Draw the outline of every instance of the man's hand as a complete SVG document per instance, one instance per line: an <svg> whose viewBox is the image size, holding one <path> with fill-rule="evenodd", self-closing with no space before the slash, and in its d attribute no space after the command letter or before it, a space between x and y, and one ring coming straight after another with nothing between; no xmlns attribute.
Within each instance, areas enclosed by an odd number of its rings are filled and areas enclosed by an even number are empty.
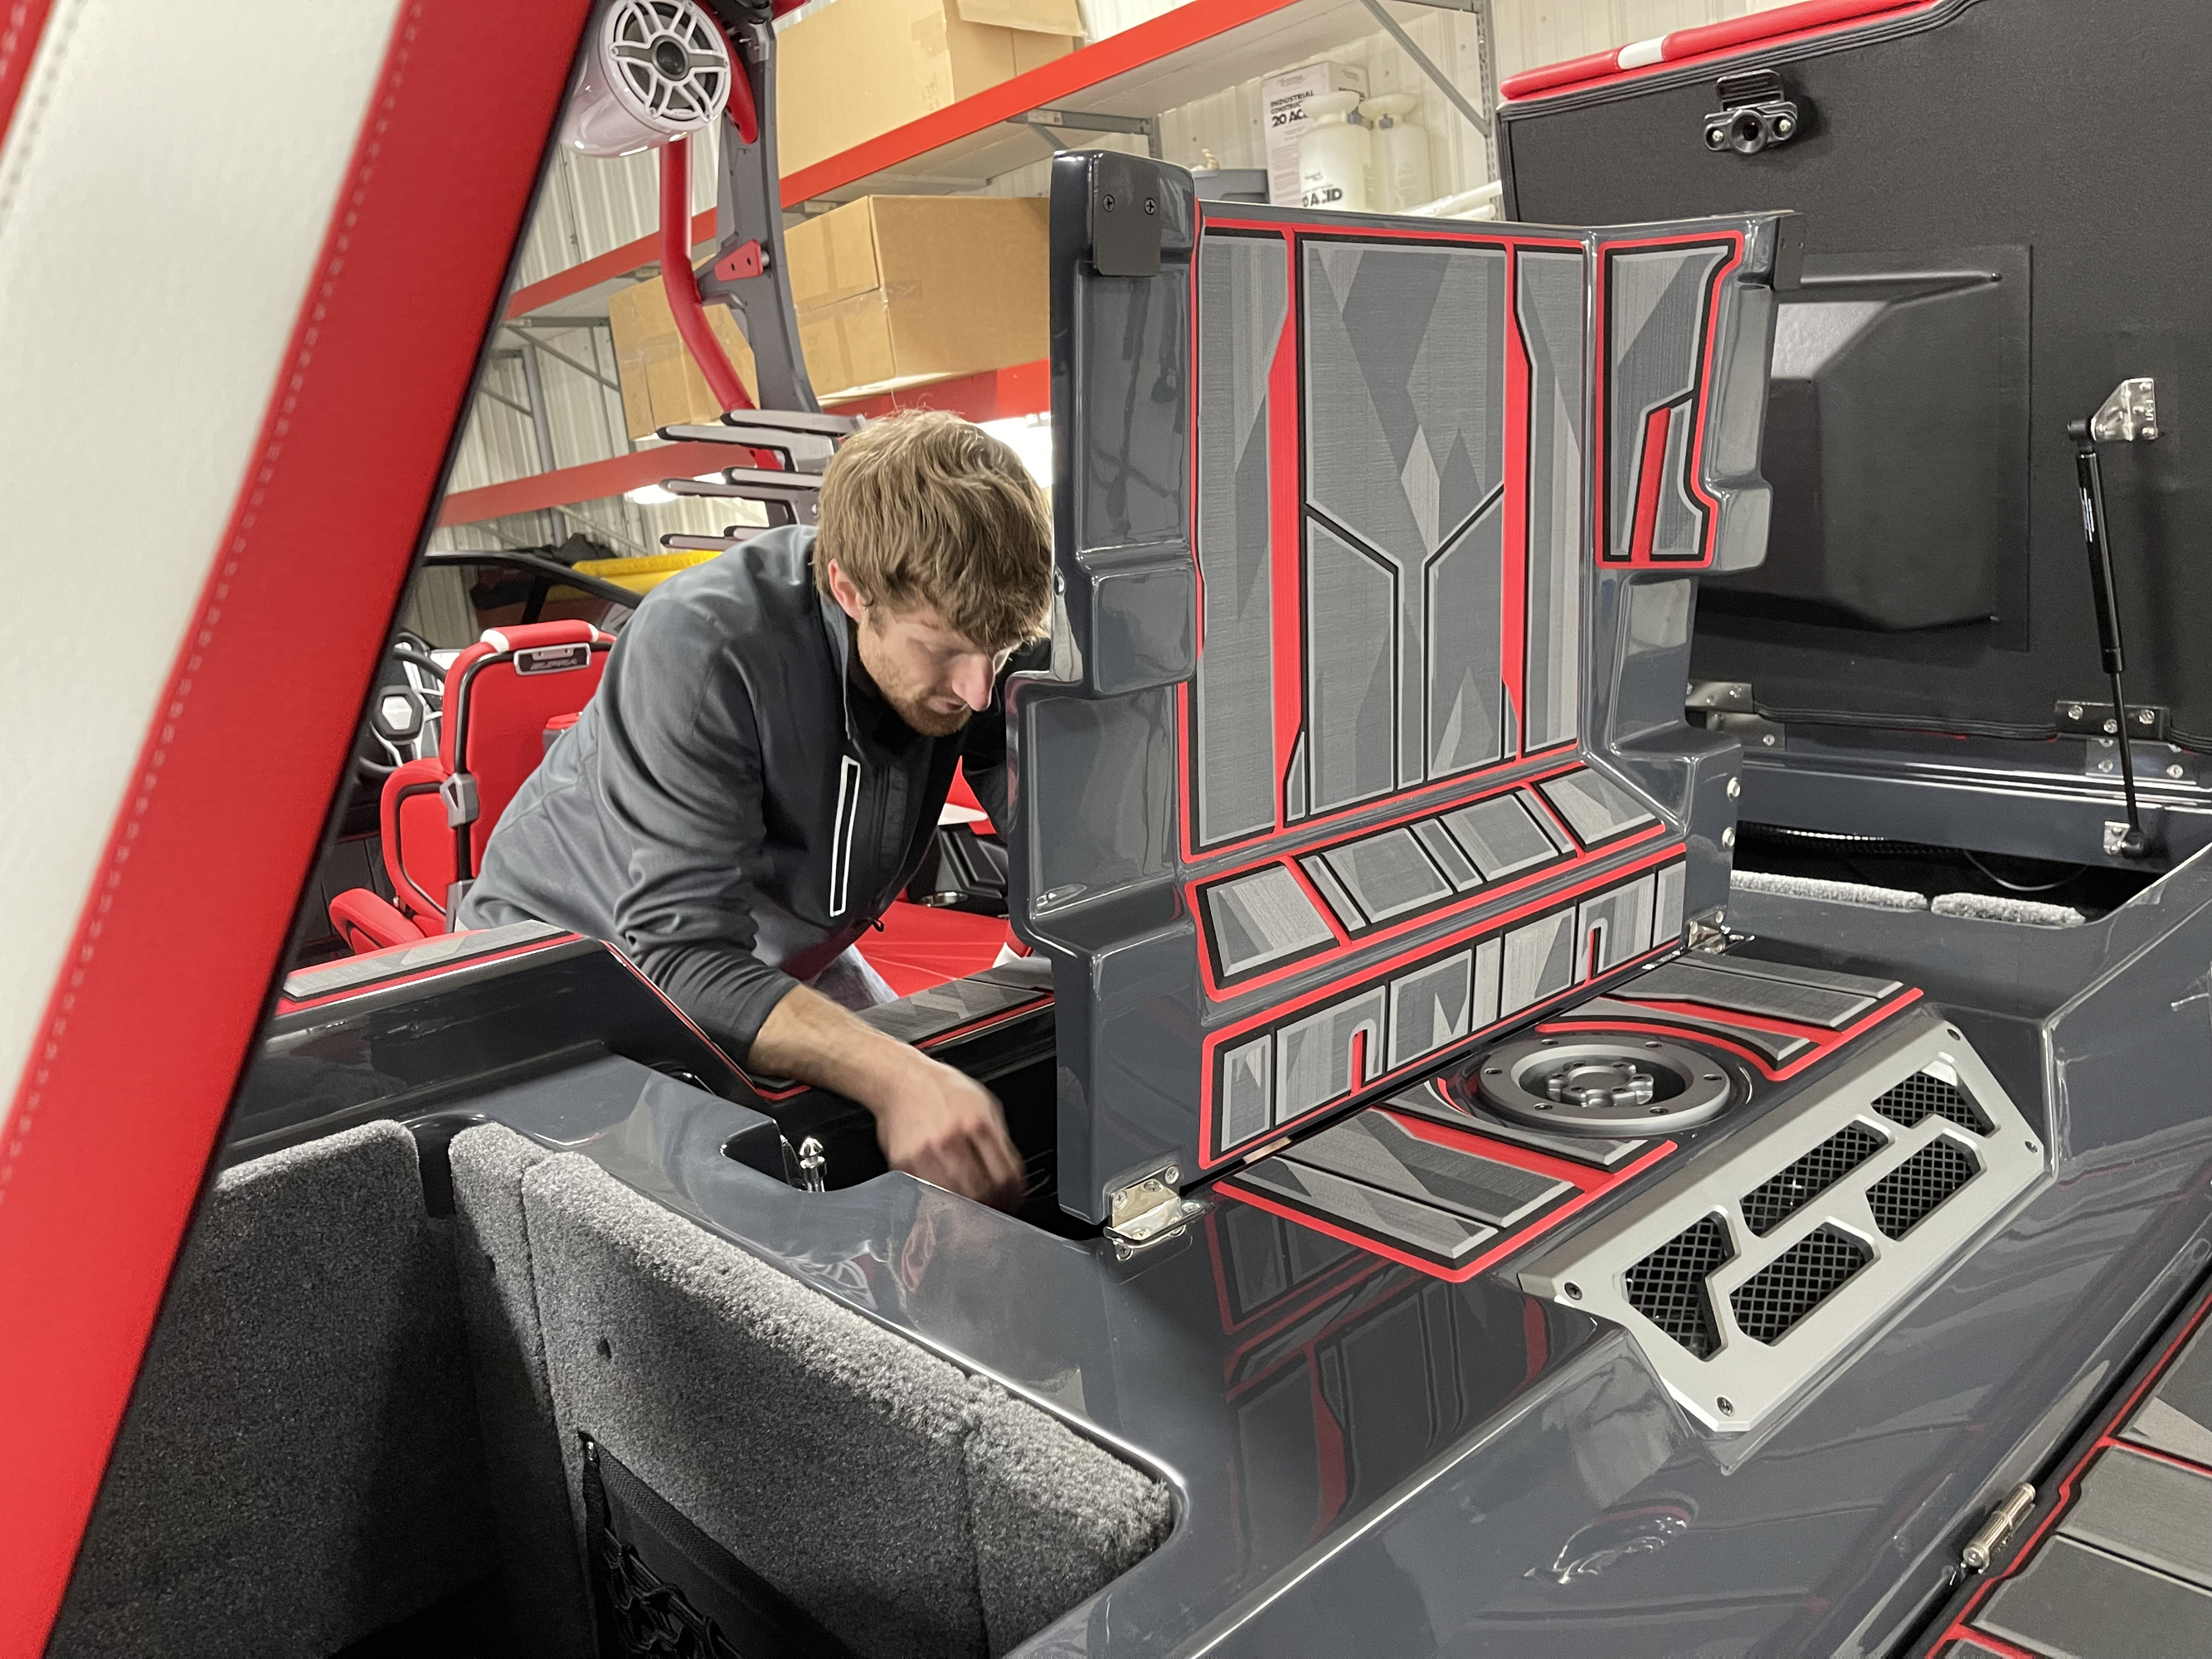
<svg viewBox="0 0 2212 1659"><path fill-rule="evenodd" d="M1024 1165L1009 1137L997 1098L975 1081L874 1028L802 985L793 989L774 1008L752 1044L748 1060L758 1069L831 1089L864 1104L876 1118L878 1139L890 1165L956 1194L1011 1210L1023 1196Z"/></svg>
<svg viewBox="0 0 2212 1659"><path fill-rule="evenodd" d="M999 1102L985 1087L954 1069L908 1048L912 1060L890 1097L872 1104L877 1118L878 1139L890 1165L944 1188L1007 1210L1015 1207L1023 1194L1024 1165L1007 1133Z"/></svg>

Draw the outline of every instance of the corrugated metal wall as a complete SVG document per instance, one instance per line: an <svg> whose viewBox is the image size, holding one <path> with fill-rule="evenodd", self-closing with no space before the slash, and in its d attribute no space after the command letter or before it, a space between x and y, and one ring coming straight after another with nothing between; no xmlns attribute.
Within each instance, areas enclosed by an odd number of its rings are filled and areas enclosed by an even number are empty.
<svg viewBox="0 0 2212 1659"><path fill-rule="evenodd" d="M605 161L560 153L550 169L520 263L518 282L529 283L652 234L658 217L657 162L651 153ZM1787 0L1492 0L1497 76L1783 3ZM615 379L611 342L604 327L532 331L549 349L538 355L554 466L568 467L628 452L617 395L605 383ZM624 553L655 550L662 532L710 533L757 512L746 505L687 500L645 507L619 498L437 532L434 547L544 545L580 529ZM520 331L508 328L466 431L450 487L459 491L545 471L530 408ZM1370 93L1414 92L1423 99L1415 119L1430 135L1432 180L1439 197L1474 187L1492 176L1484 139L1396 44L1380 30L1327 55L1366 69ZM1265 165L1260 79L1253 79L1162 116L1165 158L1194 167L1208 150L1224 167ZM1393 12L1423 50L1478 104L1482 98L1480 30L1473 13L1401 4ZM1082 0L1092 39L1101 39L1171 9L1164 0ZM1046 190L1048 157L992 180L992 194L1038 196ZM691 179L694 211L713 205L716 170L704 139L695 141ZM1109 147L1142 150L1143 139L1109 137L1096 141ZM589 374L550 355L555 350L591 368Z"/></svg>

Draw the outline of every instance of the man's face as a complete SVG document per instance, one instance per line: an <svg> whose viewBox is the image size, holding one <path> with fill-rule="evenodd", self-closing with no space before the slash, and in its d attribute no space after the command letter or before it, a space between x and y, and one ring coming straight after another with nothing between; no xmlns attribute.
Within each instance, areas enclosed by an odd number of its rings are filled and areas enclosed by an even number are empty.
<svg viewBox="0 0 2212 1659"><path fill-rule="evenodd" d="M900 612L882 603L869 603L833 561L830 570L832 595L857 624L855 636L862 663L880 694L909 727L926 737L946 737L960 731L974 714L988 707L996 675L1012 655L1012 648L990 653L946 626L933 609L926 605Z"/></svg>

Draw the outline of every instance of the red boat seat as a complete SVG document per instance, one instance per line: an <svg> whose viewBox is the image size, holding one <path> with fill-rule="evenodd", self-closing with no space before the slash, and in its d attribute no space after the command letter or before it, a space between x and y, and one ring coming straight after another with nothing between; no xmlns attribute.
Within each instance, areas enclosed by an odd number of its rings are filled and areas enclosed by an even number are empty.
<svg viewBox="0 0 2212 1659"><path fill-rule="evenodd" d="M551 745L595 694L614 637L580 620L494 628L458 656L447 672L439 754L401 765L384 782L381 803L382 852L396 899L396 911L362 890L349 890L331 902L332 923L357 952L443 933L459 888L472 879L498 818Z"/></svg>

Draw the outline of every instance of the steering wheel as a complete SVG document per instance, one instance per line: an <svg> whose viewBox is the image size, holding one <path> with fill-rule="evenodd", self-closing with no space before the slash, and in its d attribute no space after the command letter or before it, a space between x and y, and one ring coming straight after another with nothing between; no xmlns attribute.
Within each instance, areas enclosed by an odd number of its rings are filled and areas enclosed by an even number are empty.
<svg viewBox="0 0 2212 1659"><path fill-rule="evenodd" d="M445 672L426 639L402 631L387 649L386 662L373 690L364 740L356 759L356 770L365 781L379 785L402 764L438 752Z"/></svg>

